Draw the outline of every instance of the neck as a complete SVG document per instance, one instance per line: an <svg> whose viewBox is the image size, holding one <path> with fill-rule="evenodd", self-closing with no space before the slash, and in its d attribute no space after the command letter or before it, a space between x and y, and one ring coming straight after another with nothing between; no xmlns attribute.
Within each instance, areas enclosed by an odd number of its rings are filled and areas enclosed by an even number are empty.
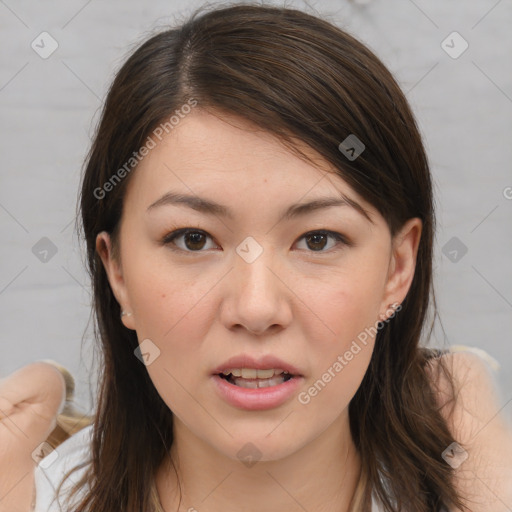
<svg viewBox="0 0 512 512"><path fill-rule="evenodd" d="M171 452L157 472L156 483L159 498L164 510L224 512L243 510L248 512L273 511L305 512L303 510L319 512L348 512L360 476L361 461L350 434L347 411L314 440L288 456L279 460L260 461L249 467L222 454L194 435L180 421L175 421L175 439ZM180 507L178 480L170 463L171 459L177 468L182 494Z"/></svg>

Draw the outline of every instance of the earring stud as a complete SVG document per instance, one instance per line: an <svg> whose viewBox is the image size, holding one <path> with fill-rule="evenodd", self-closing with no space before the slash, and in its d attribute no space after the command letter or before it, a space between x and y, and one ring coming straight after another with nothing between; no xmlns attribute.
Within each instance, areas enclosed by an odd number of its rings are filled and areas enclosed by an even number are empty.
<svg viewBox="0 0 512 512"><path fill-rule="evenodd" d="M132 314L131 312L127 312L123 310L121 313L121 317L126 316L131 316Z"/></svg>

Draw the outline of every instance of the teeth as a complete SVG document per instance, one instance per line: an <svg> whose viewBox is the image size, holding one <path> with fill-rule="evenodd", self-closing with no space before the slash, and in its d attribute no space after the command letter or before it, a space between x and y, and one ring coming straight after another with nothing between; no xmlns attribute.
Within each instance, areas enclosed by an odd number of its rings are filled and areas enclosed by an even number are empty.
<svg viewBox="0 0 512 512"><path fill-rule="evenodd" d="M241 369L230 369L223 371L223 375L227 375L231 374L235 377L240 377L246 379L271 379L274 375L289 374L281 369L255 369L243 368Z"/></svg>
<svg viewBox="0 0 512 512"><path fill-rule="evenodd" d="M284 377L281 375L270 379L258 380L247 380L243 378L236 378L232 380L234 380L234 384L240 387L249 388L253 389L262 388L274 386L284 383Z"/></svg>

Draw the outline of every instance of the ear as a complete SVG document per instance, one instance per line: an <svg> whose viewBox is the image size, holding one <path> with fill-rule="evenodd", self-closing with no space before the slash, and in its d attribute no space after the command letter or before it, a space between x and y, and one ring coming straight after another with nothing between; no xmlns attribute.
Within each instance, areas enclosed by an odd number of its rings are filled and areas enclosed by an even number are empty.
<svg viewBox="0 0 512 512"><path fill-rule="evenodd" d="M415 271L417 253L422 230L422 221L418 218L410 218L392 240L391 255L383 299L381 305L381 317L386 318L390 316L390 304L401 304L407 295L413 279Z"/></svg>
<svg viewBox="0 0 512 512"><path fill-rule="evenodd" d="M107 275L111 288L116 299L120 305L122 311L126 311L133 314L129 315L123 315L121 319L126 328L135 330L135 325L133 313L129 299L124 279L120 260L113 255L111 238L109 232L103 231L96 236L96 250L101 259Z"/></svg>

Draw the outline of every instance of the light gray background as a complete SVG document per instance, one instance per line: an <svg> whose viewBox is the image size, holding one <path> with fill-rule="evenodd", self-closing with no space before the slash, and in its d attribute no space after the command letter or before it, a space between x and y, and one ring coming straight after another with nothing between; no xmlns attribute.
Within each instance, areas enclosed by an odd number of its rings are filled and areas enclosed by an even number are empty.
<svg viewBox="0 0 512 512"><path fill-rule="evenodd" d="M180 20L203 2L177 1L26 1L0 0L0 107L1 111L0 224L0 322L2 354L0 368L2 376L36 359L52 358L67 366L77 378L77 403L85 410L90 409L94 378L89 379L92 357L91 328L85 334L90 308L89 284L74 229L75 207L81 167L106 90L130 49L153 31ZM394 73L412 105L424 137L436 186L438 222L435 263L437 296L448 343L481 347L502 364L499 379L504 407L512 397L512 187L512 112L512 1L494 0L376 0L356 3L345 0L324 0L309 4L367 44ZM451 58L441 45L451 32L458 31L470 46L457 58ZM56 51L45 60L30 47L45 30L59 43ZM46 262L41 262L31 250L42 237L50 238L58 252ZM454 263L444 247L455 236L468 251ZM286 2L288 6L313 11L299 0ZM442 331L436 327L435 339L442 344ZM446 43L459 50L460 41Z"/></svg>

